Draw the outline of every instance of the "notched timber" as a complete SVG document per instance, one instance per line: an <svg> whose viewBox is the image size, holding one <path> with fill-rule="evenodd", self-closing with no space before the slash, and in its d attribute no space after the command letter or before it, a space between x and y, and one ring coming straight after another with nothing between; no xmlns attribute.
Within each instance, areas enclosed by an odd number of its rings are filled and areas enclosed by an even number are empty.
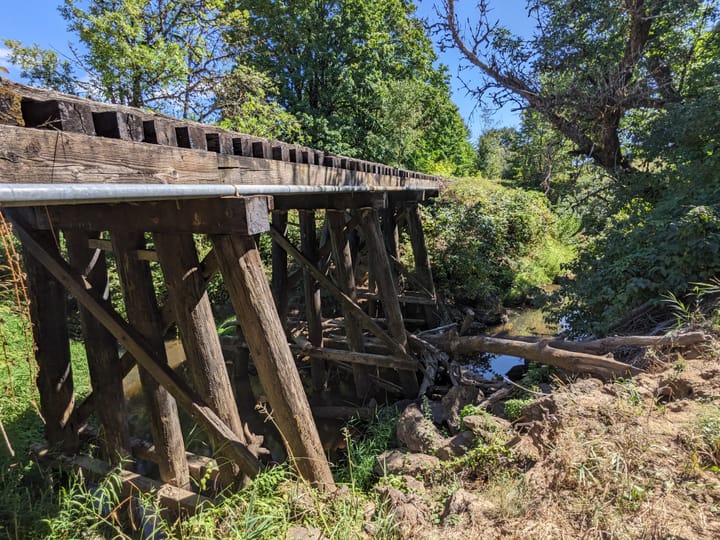
<svg viewBox="0 0 720 540"><path fill-rule="evenodd" d="M0 181L4 183L136 183L161 184L240 184L326 186L363 186L377 189L392 188L433 189L436 185L435 181L403 178L375 173L370 173L226 154L100 137L90 137L83 134L0 125Z"/></svg>

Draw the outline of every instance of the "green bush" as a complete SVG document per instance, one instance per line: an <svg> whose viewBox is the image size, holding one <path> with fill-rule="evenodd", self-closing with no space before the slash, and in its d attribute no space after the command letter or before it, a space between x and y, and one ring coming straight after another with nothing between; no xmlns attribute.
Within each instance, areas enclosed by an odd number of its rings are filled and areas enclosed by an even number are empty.
<svg viewBox="0 0 720 540"><path fill-rule="evenodd" d="M520 300L532 295L533 290L552 281L563 263L572 257L572 250L558 240L556 221L543 194L504 187L498 183L481 178L467 178L452 182L435 204L424 209L424 225L438 290L448 298L467 303L495 302L505 300Z"/></svg>

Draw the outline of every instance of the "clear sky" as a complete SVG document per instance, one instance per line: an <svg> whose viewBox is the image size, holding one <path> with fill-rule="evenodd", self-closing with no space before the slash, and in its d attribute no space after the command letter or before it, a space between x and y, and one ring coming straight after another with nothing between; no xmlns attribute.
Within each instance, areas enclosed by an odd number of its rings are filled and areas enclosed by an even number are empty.
<svg viewBox="0 0 720 540"><path fill-rule="evenodd" d="M0 19L0 39L15 39L27 44L37 43L41 48L51 48L62 54L69 54L68 42L72 42L74 37L66 32L66 23L58 13L57 9L62 0L1 0L2 12ZM507 108L498 111L492 110L484 112L482 107L476 107L477 101L467 94L459 77L464 77L470 84L477 73L470 70L459 72L460 61L459 52L452 50L443 53L439 52L440 62L448 66L452 81L453 99L457 104L463 117L471 130L474 142L482 131L489 128L518 124L518 114ZM525 0L489 0L493 19L498 19L516 33L528 35L532 32L533 22L526 17ZM476 0L458 0L459 17L473 21L475 11ZM432 20L436 18L433 6L435 0L416 0L418 7L418 16ZM9 69L11 79L20 81L19 70L6 60L7 51L0 44L0 64Z"/></svg>

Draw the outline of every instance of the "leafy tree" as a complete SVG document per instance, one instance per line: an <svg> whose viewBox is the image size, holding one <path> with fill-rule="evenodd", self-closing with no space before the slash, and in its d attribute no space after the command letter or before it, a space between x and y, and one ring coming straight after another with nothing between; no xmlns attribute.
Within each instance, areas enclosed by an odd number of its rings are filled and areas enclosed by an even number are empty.
<svg viewBox="0 0 720 540"><path fill-rule="evenodd" d="M590 239L583 253L571 269L576 278L565 286L565 304L562 311L577 333L605 333L631 309L648 303L661 304L660 298L668 293L681 297L698 282L708 282L720 274L720 152L720 85L717 81L720 35L712 32L699 43L698 58L704 59L688 69L685 101L671 104L651 118L643 120L643 135L636 142L636 160L642 163L644 171L634 173L632 184L620 184L614 188L615 199L603 228Z"/></svg>
<svg viewBox="0 0 720 540"><path fill-rule="evenodd" d="M10 60L23 68L22 75L32 83L66 92L83 94L106 101L140 107L147 107L177 116L206 122L218 119L221 111L237 121L240 112L253 118L245 117L244 127L256 128L264 134L275 134L274 129L286 119L265 98L271 83L250 69L235 70L231 81L234 88L253 89L245 93L229 90L228 75L236 61L241 40L244 36L245 15L242 11L226 9L225 0L91 0L86 4L77 0L65 0L60 9L70 31L77 35L80 43L72 45L73 59L60 61L56 53L33 46L27 47L15 41L4 41L11 52Z"/></svg>
<svg viewBox="0 0 720 540"><path fill-rule="evenodd" d="M479 96L489 92L498 103L512 101L539 113L560 133L573 143L578 154L589 157L605 168L631 168L631 163L623 149L622 126L628 113L638 109L655 110L680 101L685 89L688 67L698 61L698 43L709 30L709 25L717 14L716 2L712 0L607 0L592 2L579 2L575 0L527 0L528 15L536 19L536 32L528 39L515 35L498 23L491 22L489 2L484 0L479 1L476 24L469 28L458 19L456 8L457 0L442 0L440 28L444 31L444 43L458 48L469 63L479 71L481 81L477 89Z"/></svg>
<svg viewBox="0 0 720 540"><path fill-rule="evenodd" d="M436 58L420 21L413 17L415 6L408 0L367 1L355 0L301 0L290 2L279 0L237 0L235 7L248 10L250 33L241 59L255 69L268 74L276 85L278 102L299 120L310 144L326 150L426 170L439 162L467 169L465 161L470 155L467 133L455 107L450 100L446 73L432 66Z"/></svg>
<svg viewBox="0 0 720 540"><path fill-rule="evenodd" d="M515 142L518 134L514 128L501 128L499 129L490 129L481 134L478 141L477 150L477 166L479 171L487 178L508 178L512 176L511 167L511 162L514 157L514 152Z"/></svg>

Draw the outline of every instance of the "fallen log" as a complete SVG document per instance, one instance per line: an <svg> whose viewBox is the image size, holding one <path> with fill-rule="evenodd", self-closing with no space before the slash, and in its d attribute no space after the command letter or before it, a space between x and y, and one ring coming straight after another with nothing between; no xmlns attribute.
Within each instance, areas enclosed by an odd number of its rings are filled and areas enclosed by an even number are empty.
<svg viewBox="0 0 720 540"><path fill-rule="evenodd" d="M587 341L548 340L534 337L513 337L514 340L530 343L538 343L545 341L553 348L596 355L602 355L621 347L682 347L700 344L708 340L708 336L702 332L689 332L681 334L671 334L660 336L614 336Z"/></svg>
<svg viewBox="0 0 720 540"><path fill-rule="evenodd" d="M496 338L484 336L471 336L467 337L449 336L437 345L449 352L457 354L466 354L478 352L516 356L570 371L578 373L587 373L606 378L618 377L630 374L639 374L643 370L607 357L565 350L554 347L546 340L533 343L503 338Z"/></svg>

